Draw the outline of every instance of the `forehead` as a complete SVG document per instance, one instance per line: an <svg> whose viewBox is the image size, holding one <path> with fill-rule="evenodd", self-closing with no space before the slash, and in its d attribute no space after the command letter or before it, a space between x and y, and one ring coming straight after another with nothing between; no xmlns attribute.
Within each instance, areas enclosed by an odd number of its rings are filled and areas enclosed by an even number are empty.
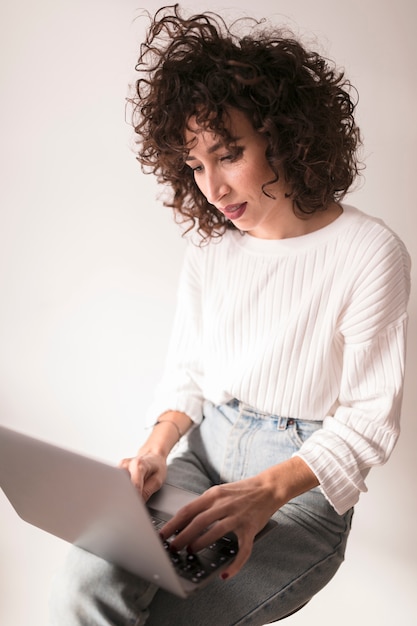
<svg viewBox="0 0 417 626"><path fill-rule="evenodd" d="M202 144L211 152L225 144L225 139L210 128L209 119L206 124L198 123L195 114L188 119L185 134L185 140L190 150L198 144ZM224 126L232 140L237 140L246 137L256 132L249 118L242 112L236 109L229 109L224 117Z"/></svg>

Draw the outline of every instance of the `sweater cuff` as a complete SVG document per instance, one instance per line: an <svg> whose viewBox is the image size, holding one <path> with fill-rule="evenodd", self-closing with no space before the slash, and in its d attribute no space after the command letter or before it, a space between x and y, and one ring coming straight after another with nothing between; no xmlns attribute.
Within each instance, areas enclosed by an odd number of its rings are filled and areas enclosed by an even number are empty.
<svg viewBox="0 0 417 626"><path fill-rule="evenodd" d="M357 503L362 492L367 492L367 487L364 480L369 470L367 469L363 474L359 470L356 461L353 456L349 459L344 459L343 466L339 463L332 452L316 441L311 443L307 440L303 445L301 449L292 456L299 456L306 463L316 476L320 484L320 488L323 494L338 514L342 515Z"/></svg>

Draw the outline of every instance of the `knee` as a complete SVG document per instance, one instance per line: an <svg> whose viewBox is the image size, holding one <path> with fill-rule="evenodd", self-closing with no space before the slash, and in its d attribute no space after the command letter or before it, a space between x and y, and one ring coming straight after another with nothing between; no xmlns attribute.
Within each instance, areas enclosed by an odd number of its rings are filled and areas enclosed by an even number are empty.
<svg viewBox="0 0 417 626"><path fill-rule="evenodd" d="M97 600L96 597L102 588L107 576L105 570L110 566L106 562L83 550L73 547L69 552L64 564L56 573L52 582L49 601L50 615L50 626L70 626L88 623L87 619L83 620L81 616L89 614Z"/></svg>
<svg viewBox="0 0 417 626"><path fill-rule="evenodd" d="M50 626L75 626L95 624L126 623L139 624L144 622L147 615L147 608L158 587L135 576L84 550L74 547L70 551L64 565L56 575L52 585L50 597Z"/></svg>

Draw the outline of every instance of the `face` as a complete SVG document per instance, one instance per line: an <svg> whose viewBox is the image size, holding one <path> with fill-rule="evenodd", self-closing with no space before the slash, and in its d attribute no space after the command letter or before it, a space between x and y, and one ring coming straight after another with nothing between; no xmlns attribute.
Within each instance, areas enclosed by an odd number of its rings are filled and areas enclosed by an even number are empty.
<svg viewBox="0 0 417 626"><path fill-rule="evenodd" d="M252 124L245 114L236 109L230 109L230 117L229 130L234 140L233 150L229 149L222 140L211 131L198 126L194 118L190 118L190 129L186 131L185 140L191 146L187 159L187 164L193 171L196 184L209 203L213 205L229 219L239 230L247 232L253 236L267 239L282 238L290 223L295 219L291 199L285 196L286 189L281 177L279 181L267 186L266 191L275 197L268 197L263 191L263 186L276 177L269 165L265 155L268 142L266 138L254 129Z"/></svg>

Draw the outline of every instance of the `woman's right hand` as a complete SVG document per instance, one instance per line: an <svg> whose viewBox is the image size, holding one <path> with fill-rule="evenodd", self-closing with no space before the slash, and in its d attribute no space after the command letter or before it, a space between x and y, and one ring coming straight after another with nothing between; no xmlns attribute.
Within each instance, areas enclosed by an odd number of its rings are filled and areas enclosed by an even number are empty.
<svg viewBox="0 0 417 626"><path fill-rule="evenodd" d="M186 432L192 424L192 420L185 414L177 411L167 411L156 422L147 440L141 447L135 457L123 459L118 465L122 468L127 470L133 483L146 502L152 494L159 490L165 481L167 474L167 464L166 460L171 450L178 441L180 436Z"/></svg>
<svg viewBox="0 0 417 626"><path fill-rule="evenodd" d="M128 458L123 459L119 464L120 467L127 470L133 483L143 498L145 502L149 499L151 495L160 489L166 478L167 470L166 457L152 452L139 452L136 457Z"/></svg>

